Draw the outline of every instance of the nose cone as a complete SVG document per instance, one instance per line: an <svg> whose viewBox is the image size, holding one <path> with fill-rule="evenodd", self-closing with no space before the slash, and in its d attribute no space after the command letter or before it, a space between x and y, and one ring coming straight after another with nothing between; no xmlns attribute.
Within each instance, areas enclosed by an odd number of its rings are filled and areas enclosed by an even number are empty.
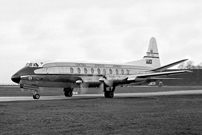
<svg viewBox="0 0 202 135"><path fill-rule="evenodd" d="M11 78L12 81L16 83L19 83L20 81L20 76L18 74L14 74Z"/></svg>

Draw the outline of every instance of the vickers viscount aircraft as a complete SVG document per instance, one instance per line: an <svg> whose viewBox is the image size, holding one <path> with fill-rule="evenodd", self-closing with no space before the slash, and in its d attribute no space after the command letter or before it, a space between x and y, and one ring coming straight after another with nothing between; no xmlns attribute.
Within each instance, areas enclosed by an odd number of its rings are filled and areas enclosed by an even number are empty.
<svg viewBox="0 0 202 135"><path fill-rule="evenodd" d="M80 93L85 93L89 87L98 87L102 89L106 98L113 98L115 89L118 86L131 84L136 85L144 83L157 82L161 85L161 81L166 78L160 76L167 76L177 74L191 72L187 70L167 71L167 69L178 64L183 62L188 59L184 59L161 67L160 62L156 39L152 37L149 43L148 49L145 56L142 59L122 64L113 64L91 63L64 62L50 62L43 64L40 66L36 63L27 63L25 67L20 70L11 77L12 81L16 83L20 84L20 88L24 89L28 89L33 91L33 99L40 99L39 90L42 87L55 87L64 89L64 95L67 97L71 97L73 94L73 88L80 88Z"/></svg>

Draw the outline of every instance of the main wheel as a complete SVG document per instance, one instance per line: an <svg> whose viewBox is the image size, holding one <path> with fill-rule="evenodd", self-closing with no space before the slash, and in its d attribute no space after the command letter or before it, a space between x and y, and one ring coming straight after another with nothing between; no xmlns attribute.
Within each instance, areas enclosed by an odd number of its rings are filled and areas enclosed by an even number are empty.
<svg viewBox="0 0 202 135"><path fill-rule="evenodd" d="M72 97L73 93L72 91L65 91L64 94L66 97Z"/></svg>
<svg viewBox="0 0 202 135"><path fill-rule="evenodd" d="M33 94L33 99L39 99L40 97L40 95L39 94L35 94L34 96Z"/></svg>
<svg viewBox="0 0 202 135"><path fill-rule="evenodd" d="M106 91L104 94L105 98L113 98L114 96L114 92L110 91Z"/></svg>

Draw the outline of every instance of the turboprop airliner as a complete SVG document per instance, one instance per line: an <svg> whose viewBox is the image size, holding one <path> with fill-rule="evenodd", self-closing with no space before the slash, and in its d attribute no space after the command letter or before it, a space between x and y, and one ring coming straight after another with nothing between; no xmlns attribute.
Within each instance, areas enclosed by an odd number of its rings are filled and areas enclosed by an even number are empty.
<svg viewBox="0 0 202 135"><path fill-rule="evenodd" d="M37 63L27 63L26 66L21 69L11 77L12 81L19 84L21 89L27 89L33 91L33 99L39 99L40 97L39 92L40 88L47 87L52 87L63 88L65 97L72 97L74 88L80 88L80 93L85 93L91 87L98 87L102 89L104 93L105 98L113 98L115 89L117 86L133 84L134 85L138 85L144 83L157 82L161 82L158 84L162 85L162 80L167 78L161 76L166 76L190 72L189 70L184 70L168 71L167 69L178 64L183 62L188 59L185 59L163 66L160 65L160 60L156 40L153 36L149 42L148 49L145 56L141 59L136 61L129 62L121 64L114 64L92 63L70 62L48 62L41 65Z"/></svg>

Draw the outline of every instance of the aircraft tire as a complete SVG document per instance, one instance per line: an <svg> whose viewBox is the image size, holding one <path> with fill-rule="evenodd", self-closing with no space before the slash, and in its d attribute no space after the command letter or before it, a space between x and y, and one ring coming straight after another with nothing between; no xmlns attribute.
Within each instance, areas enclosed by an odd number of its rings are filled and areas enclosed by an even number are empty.
<svg viewBox="0 0 202 135"><path fill-rule="evenodd" d="M40 97L40 95L39 94L35 94L34 96L33 94L33 99L39 99Z"/></svg>
<svg viewBox="0 0 202 135"><path fill-rule="evenodd" d="M64 94L66 97L72 97L73 93L72 91L65 91Z"/></svg>
<svg viewBox="0 0 202 135"><path fill-rule="evenodd" d="M113 98L114 96L114 92L110 91L106 91L104 94L105 98Z"/></svg>

